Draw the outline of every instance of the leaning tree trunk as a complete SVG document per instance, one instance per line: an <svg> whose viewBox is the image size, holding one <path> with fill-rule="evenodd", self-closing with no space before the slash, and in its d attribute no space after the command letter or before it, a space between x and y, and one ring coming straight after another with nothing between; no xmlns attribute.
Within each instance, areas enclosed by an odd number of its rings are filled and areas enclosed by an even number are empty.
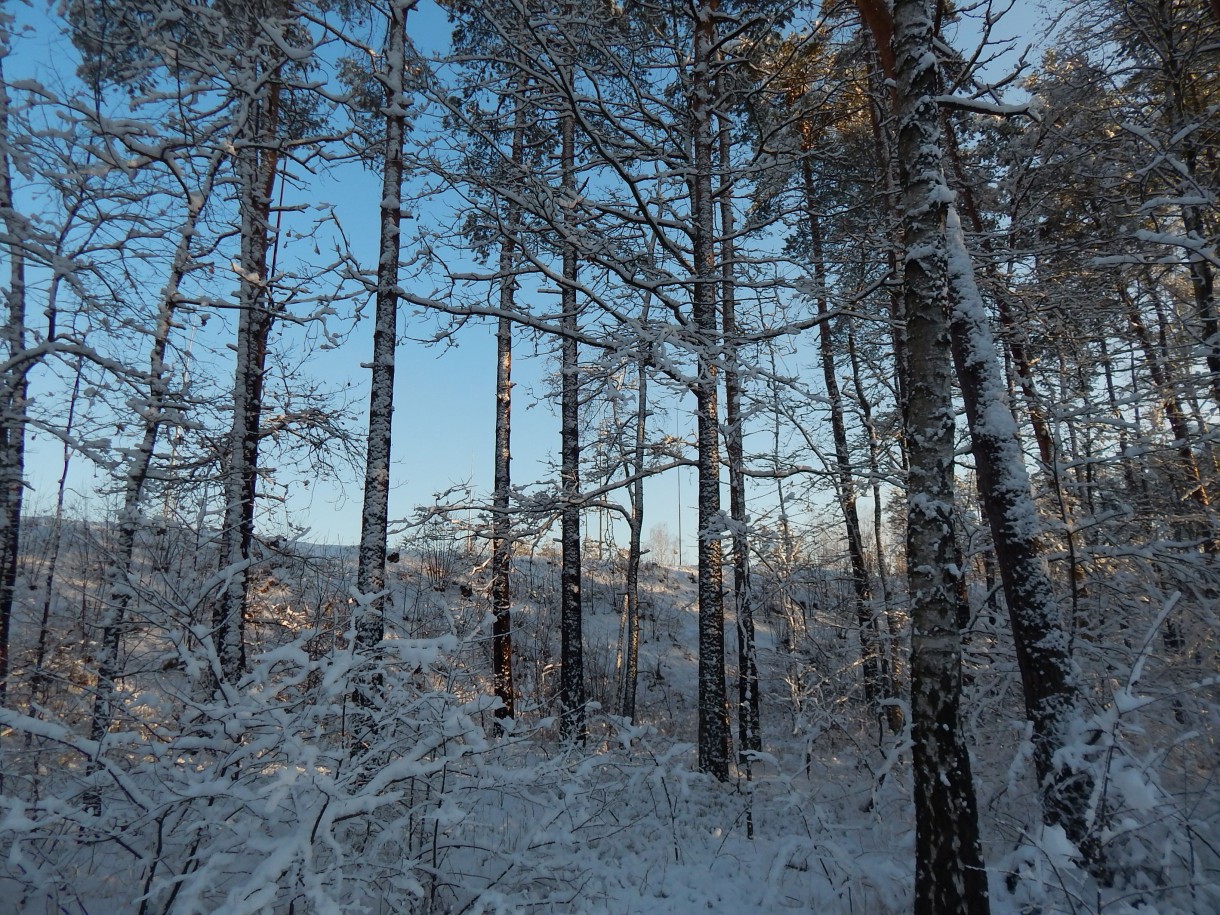
<svg viewBox="0 0 1220 915"><path fill-rule="evenodd" d="M945 221L949 194L942 167L943 144L936 98L943 93L928 0L898 0L894 5L893 53L897 80L898 155L901 177L905 257L903 285L908 374L907 436L909 449L907 563L912 621L912 695L916 828L915 915L980 914L989 912L987 880L982 863L974 787L959 714L962 684L961 647L956 594L961 574L953 534L954 497L953 490L954 422L950 344L946 310L947 276Z"/></svg>
<svg viewBox="0 0 1220 915"><path fill-rule="evenodd" d="M1027 717L1033 724L1034 764L1042 794L1043 818L1048 824L1059 825L1092 861L1100 849L1089 835L1088 804L1092 789L1091 777L1054 758L1066 746L1078 709L1079 685L1072 662L1069 639L1060 622L1060 612L1039 543L1036 509L988 318L980 296L956 211L950 208L948 223L952 345L975 458L977 486L981 503L988 520L1012 628Z"/></svg>
<svg viewBox="0 0 1220 915"><path fill-rule="evenodd" d="M216 172L223 154L218 151L213 157L204 186L197 192L187 194L187 212L179 237L155 323L150 350L147 399L139 412L144 419L143 435L132 453L127 468L122 507L119 512L117 538L109 573L109 604L103 624L89 739L99 743L109 728L113 717L113 704L122 637L134 592L132 580L136 537L140 526L142 501L156 445L170 401L166 355L181 294L181 285L189 270L192 256L191 247L205 202L210 198Z"/></svg>
<svg viewBox="0 0 1220 915"><path fill-rule="evenodd" d="M890 697L891 690L882 680L879 624L873 605L873 594L865 557L862 531L857 511L857 497L848 444L842 397L836 374L829 311L823 241L815 197L812 164L806 156L802 166L807 225L809 230L817 312L822 319L818 326L820 359L830 414L835 456L835 493L844 525L851 568L861 652L865 698L871 712L881 715L880 699Z"/></svg>

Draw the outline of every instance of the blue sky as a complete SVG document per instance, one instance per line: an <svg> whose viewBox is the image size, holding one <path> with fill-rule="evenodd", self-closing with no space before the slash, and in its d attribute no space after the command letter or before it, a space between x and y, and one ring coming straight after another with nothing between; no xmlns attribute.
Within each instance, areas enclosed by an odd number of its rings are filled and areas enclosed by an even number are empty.
<svg viewBox="0 0 1220 915"><path fill-rule="evenodd" d="M397 363L395 433L391 517L409 520L418 506L430 504L436 494L467 483L485 497L491 478L495 344L491 321L469 323L454 339L455 346L429 346L407 341L400 346ZM549 355L533 355L534 344L522 335L517 342L514 365L514 480L524 484L553 478L552 457L558 452L558 424L553 406L545 400L547 374L555 367ZM265 533L276 533L289 524L310 528L309 539L327 542L355 542L359 531L361 493L357 477L336 483L307 473L283 479L282 502L267 501L262 523ZM302 203L331 205L355 254L364 265L376 262L377 204L381 192L376 177L357 165L346 165L318 175L298 197ZM70 80L75 59L41 0L13 9L29 27L18 39L5 69L9 81L33 77L51 86ZM356 426L367 403L368 371L360 366L371 353L371 320L364 320L341 349L313 355L308 369L331 386L345 390ZM648 484L648 526L664 523L672 536L683 530L683 559L693 561L694 493L693 470L669 473ZM61 464L59 444L36 436L32 443L29 476L33 491L29 504L36 510L49 510ZM408 28L414 41L426 51L447 46L449 29L443 12L428 0L410 18ZM108 487L110 478L75 457L72 486L86 504L97 505L95 491ZM669 434L690 435L690 398L658 420ZM429 336L435 321L404 311L399 330L407 338ZM1003 32L1013 36L1040 11L1023 7L1020 19ZM45 397L63 396L47 390Z"/></svg>

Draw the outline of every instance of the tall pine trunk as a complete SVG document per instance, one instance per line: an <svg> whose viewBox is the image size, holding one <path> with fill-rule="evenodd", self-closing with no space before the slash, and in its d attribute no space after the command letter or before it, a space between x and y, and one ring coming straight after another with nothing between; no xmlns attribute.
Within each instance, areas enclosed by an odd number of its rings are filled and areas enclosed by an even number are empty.
<svg viewBox="0 0 1220 915"><path fill-rule="evenodd" d="M897 80L898 144L905 256L903 286L907 352L907 436L909 449L907 567L912 619L912 696L916 825L915 915L984 914L989 911L987 880L982 864L976 803L968 754L961 729L961 641L957 613L960 570L954 539L954 503L953 484L954 422L950 344L946 304L947 287L946 216L950 196L942 168L943 143L936 98L943 93L928 0L897 0L894 6L893 56Z"/></svg>
<svg viewBox="0 0 1220 915"><path fill-rule="evenodd" d="M744 444L744 419L741 405L742 389L736 344L734 233L733 197L730 191L731 146L730 125L727 118L721 117L718 135L723 187L720 197L721 222L722 324L725 358L725 447L729 473L730 513L732 520L733 592L738 654L738 760L748 779L752 777L752 755L762 751L760 713L759 678L751 586ZM751 837L754 823L750 817L748 827Z"/></svg>
<svg viewBox="0 0 1220 915"><path fill-rule="evenodd" d="M512 322L509 314L515 310L515 294L517 286L517 235L520 225L520 204L510 199L505 217L507 232L501 243L499 258L499 302L501 313L497 326L497 349L495 397L495 433L493 471L492 548L490 595L493 618L492 652L493 660L493 689L501 704L495 712L497 718L515 718L515 694L512 666L513 651L511 606L512 524L510 508L511 473L512 354ZM518 84L518 93L514 100L514 115L511 145L511 164L516 169L524 169L525 103Z"/></svg>
<svg viewBox="0 0 1220 915"><path fill-rule="evenodd" d="M353 749L365 750L372 745L382 699L381 676L377 668L379 648L385 634L386 578L389 485L392 438L402 205L403 149L406 131L406 20L416 0L392 0L388 8L383 71L379 76L384 93L384 140L379 218L379 240L365 470L357 570L358 601L355 610L355 646L370 666L355 675L350 742Z"/></svg>
<svg viewBox="0 0 1220 915"><path fill-rule="evenodd" d="M406 51L406 20L416 0L394 0L389 5L385 51L385 69L381 77L385 98L385 123L377 278L361 534L358 552L357 587L362 599L356 626L356 644L363 651L374 649L384 637L385 571L387 548L388 502L392 432L402 206L403 156L408 102L405 87Z"/></svg>
<svg viewBox="0 0 1220 915"><path fill-rule="evenodd" d="M729 775L729 730L725 676L723 582L721 535L723 524L720 507L720 478L717 359L715 353L720 344L716 304L718 280L715 264L715 201L713 193L713 150L716 139L712 98L715 82L712 72L718 3L714 0L700 0L695 4L690 106L694 156L691 184L694 275L692 279L692 318L699 342L694 390L697 418L698 516L698 767L723 782Z"/></svg>
<svg viewBox="0 0 1220 915"><path fill-rule="evenodd" d="M236 683L246 668L245 620L254 534L259 442L268 343L276 307L269 289L268 262L272 231L270 212L278 161L279 83L251 62L251 76L260 75L261 90L247 104L247 123L238 127L242 135L235 144L240 218L240 237L238 315L231 425L228 436L223 490L224 514L219 557L228 579L213 608L213 630L222 681ZM253 45L258 23L247 22L251 56L257 53Z"/></svg>

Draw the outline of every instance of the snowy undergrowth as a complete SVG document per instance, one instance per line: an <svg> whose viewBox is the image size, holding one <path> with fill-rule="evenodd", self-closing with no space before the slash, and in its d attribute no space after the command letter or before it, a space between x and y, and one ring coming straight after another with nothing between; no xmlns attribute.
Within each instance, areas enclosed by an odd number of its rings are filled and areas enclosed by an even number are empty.
<svg viewBox="0 0 1220 915"><path fill-rule="evenodd" d="M350 652L351 632L322 627L303 594L274 594L282 603L264 617L250 675L237 688L206 700L198 694L199 672L215 662L207 642L153 627L154 608L146 608L139 644L140 674L124 681L124 710L101 748L85 739L88 693L28 715L3 710L5 780L0 803L0 911L174 913L563 913L814 912L877 915L910 910L913 848L908 735L883 733L861 710L857 643L845 631L832 587L804 601L821 609L800 619L777 616L762 601L759 621L767 755L753 763L753 780L719 784L694 771L695 612L688 573L653 567L646 579L638 726L597 713L586 748L563 748L556 740L553 715L553 570L542 561L520 570L518 643L524 711L510 734L497 734L487 680L487 622L476 576L441 583L406 570L398 576L386 648L377 662ZM1110 692L1081 724L1072 752L1096 774L1095 821L1114 868L1107 887L1085 868L1063 834L1040 827L1004 633L979 632L973 640L969 705L994 913L1149 913L1173 915L1220 910L1213 722L1200 702L1191 729L1175 722L1184 694L1167 693L1147 637L1112 674ZM617 594L594 574L586 631L587 656L613 676ZM377 683L374 709L353 706L352 682ZM594 697L606 704L607 683L592 682Z"/></svg>

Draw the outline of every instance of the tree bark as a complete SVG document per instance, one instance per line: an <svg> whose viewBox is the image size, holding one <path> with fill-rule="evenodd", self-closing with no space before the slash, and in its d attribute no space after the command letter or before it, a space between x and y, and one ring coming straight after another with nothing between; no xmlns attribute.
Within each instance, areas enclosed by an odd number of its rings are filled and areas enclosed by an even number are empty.
<svg viewBox="0 0 1220 915"><path fill-rule="evenodd" d="M1043 817L1048 824L1062 826L1068 837L1093 858L1098 850L1088 831L1087 810L1093 783L1088 775L1054 761L1056 753L1064 748L1077 713L1079 685L1072 661L1069 639L1060 622L1060 612L1041 551L1037 512L996 352L993 335L975 281L973 269L956 212L951 208L948 216L949 272L952 304L951 323L953 354L970 431L980 500L989 525L1009 613L1023 689L1026 715L1033 725L1034 765L1042 795Z"/></svg>
<svg viewBox="0 0 1220 915"><path fill-rule="evenodd" d="M505 218L507 232L502 241L499 258L500 306L502 313L497 325L497 351L493 499L491 583L490 591L493 619L492 655L494 692L501 702L495 713L497 718L515 718L515 695L512 666L513 649L511 608L512 524L510 509L511 474L512 342L512 322L508 315L515 307L517 257L516 253L517 235L520 225L520 204L510 199ZM525 105L518 85L518 97L514 98L514 116L511 146L511 163L514 168L524 168Z"/></svg>
<svg viewBox="0 0 1220 915"><path fill-rule="evenodd" d="M563 503L561 521L561 645L560 728L563 739L584 744L587 739L587 715L583 660L580 476L579 391L579 349L576 337L579 328L577 293L578 266L575 233L575 118L570 109L561 116L561 189L564 203L562 259L563 279L561 294L562 328L565 334L561 346L561 478Z"/></svg>
<svg viewBox="0 0 1220 915"><path fill-rule="evenodd" d="M961 574L953 534L953 475L954 429L949 331L946 313L947 276L945 222L949 195L942 167L943 143L936 99L943 91L933 39L933 24L926 0L895 0L893 47L897 80L898 144L905 254L903 285L908 371L907 439L909 452L907 561L912 620L912 693L916 827L915 915L982 914L989 912L987 878L982 866L976 804L968 754L962 734L959 711L961 695L961 638L957 621L957 588Z"/></svg>
<svg viewBox="0 0 1220 915"><path fill-rule="evenodd" d="M712 95L715 83L711 70L715 45L717 0L699 0L695 3L690 106L694 157L691 184L691 207L694 272L692 279L692 318L700 343L697 355L697 377L693 386L697 413L699 662L698 667L698 767L723 782L729 776L729 728L725 679L723 583L721 534L724 526L720 506L720 477L717 368L716 351L720 344L716 307L718 277L715 267L715 201L712 188L714 139Z"/></svg>
<svg viewBox="0 0 1220 915"><path fill-rule="evenodd" d="M738 760L748 779L752 778L752 754L762 751L760 712L759 678L752 598L743 432L744 422L741 405L742 389L736 345L734 235L733 197L730 192L731 146L730 125L727 118L721 117L718 137L723 186L720 196L721 225L722 327L726 365L724 374L725 394L725 448L729 472L730 512L733 523L731 538L733 554L733 592L738 652ZM748 814L747 828L753 836L752 814Z"/></svg>
<svg viewBox="0 0 1220 915"><path fill-rule="evenodd" d="M213 608L213 629L222 680L234 684L246 669L245 624L253 543L261 417L268 343L276 307L269 288L268 257L272 241L270 213L278 161L277 137L280 85L266 73L260 73L262 90L247 102L247 123L240 125L235 155L240 215L240 238L238 316L231 425L229 430L223 488L225 504L220 549L221 567L226 570L227 581ZM248 22L249 40L253 44L257 24Z"/></svg>

